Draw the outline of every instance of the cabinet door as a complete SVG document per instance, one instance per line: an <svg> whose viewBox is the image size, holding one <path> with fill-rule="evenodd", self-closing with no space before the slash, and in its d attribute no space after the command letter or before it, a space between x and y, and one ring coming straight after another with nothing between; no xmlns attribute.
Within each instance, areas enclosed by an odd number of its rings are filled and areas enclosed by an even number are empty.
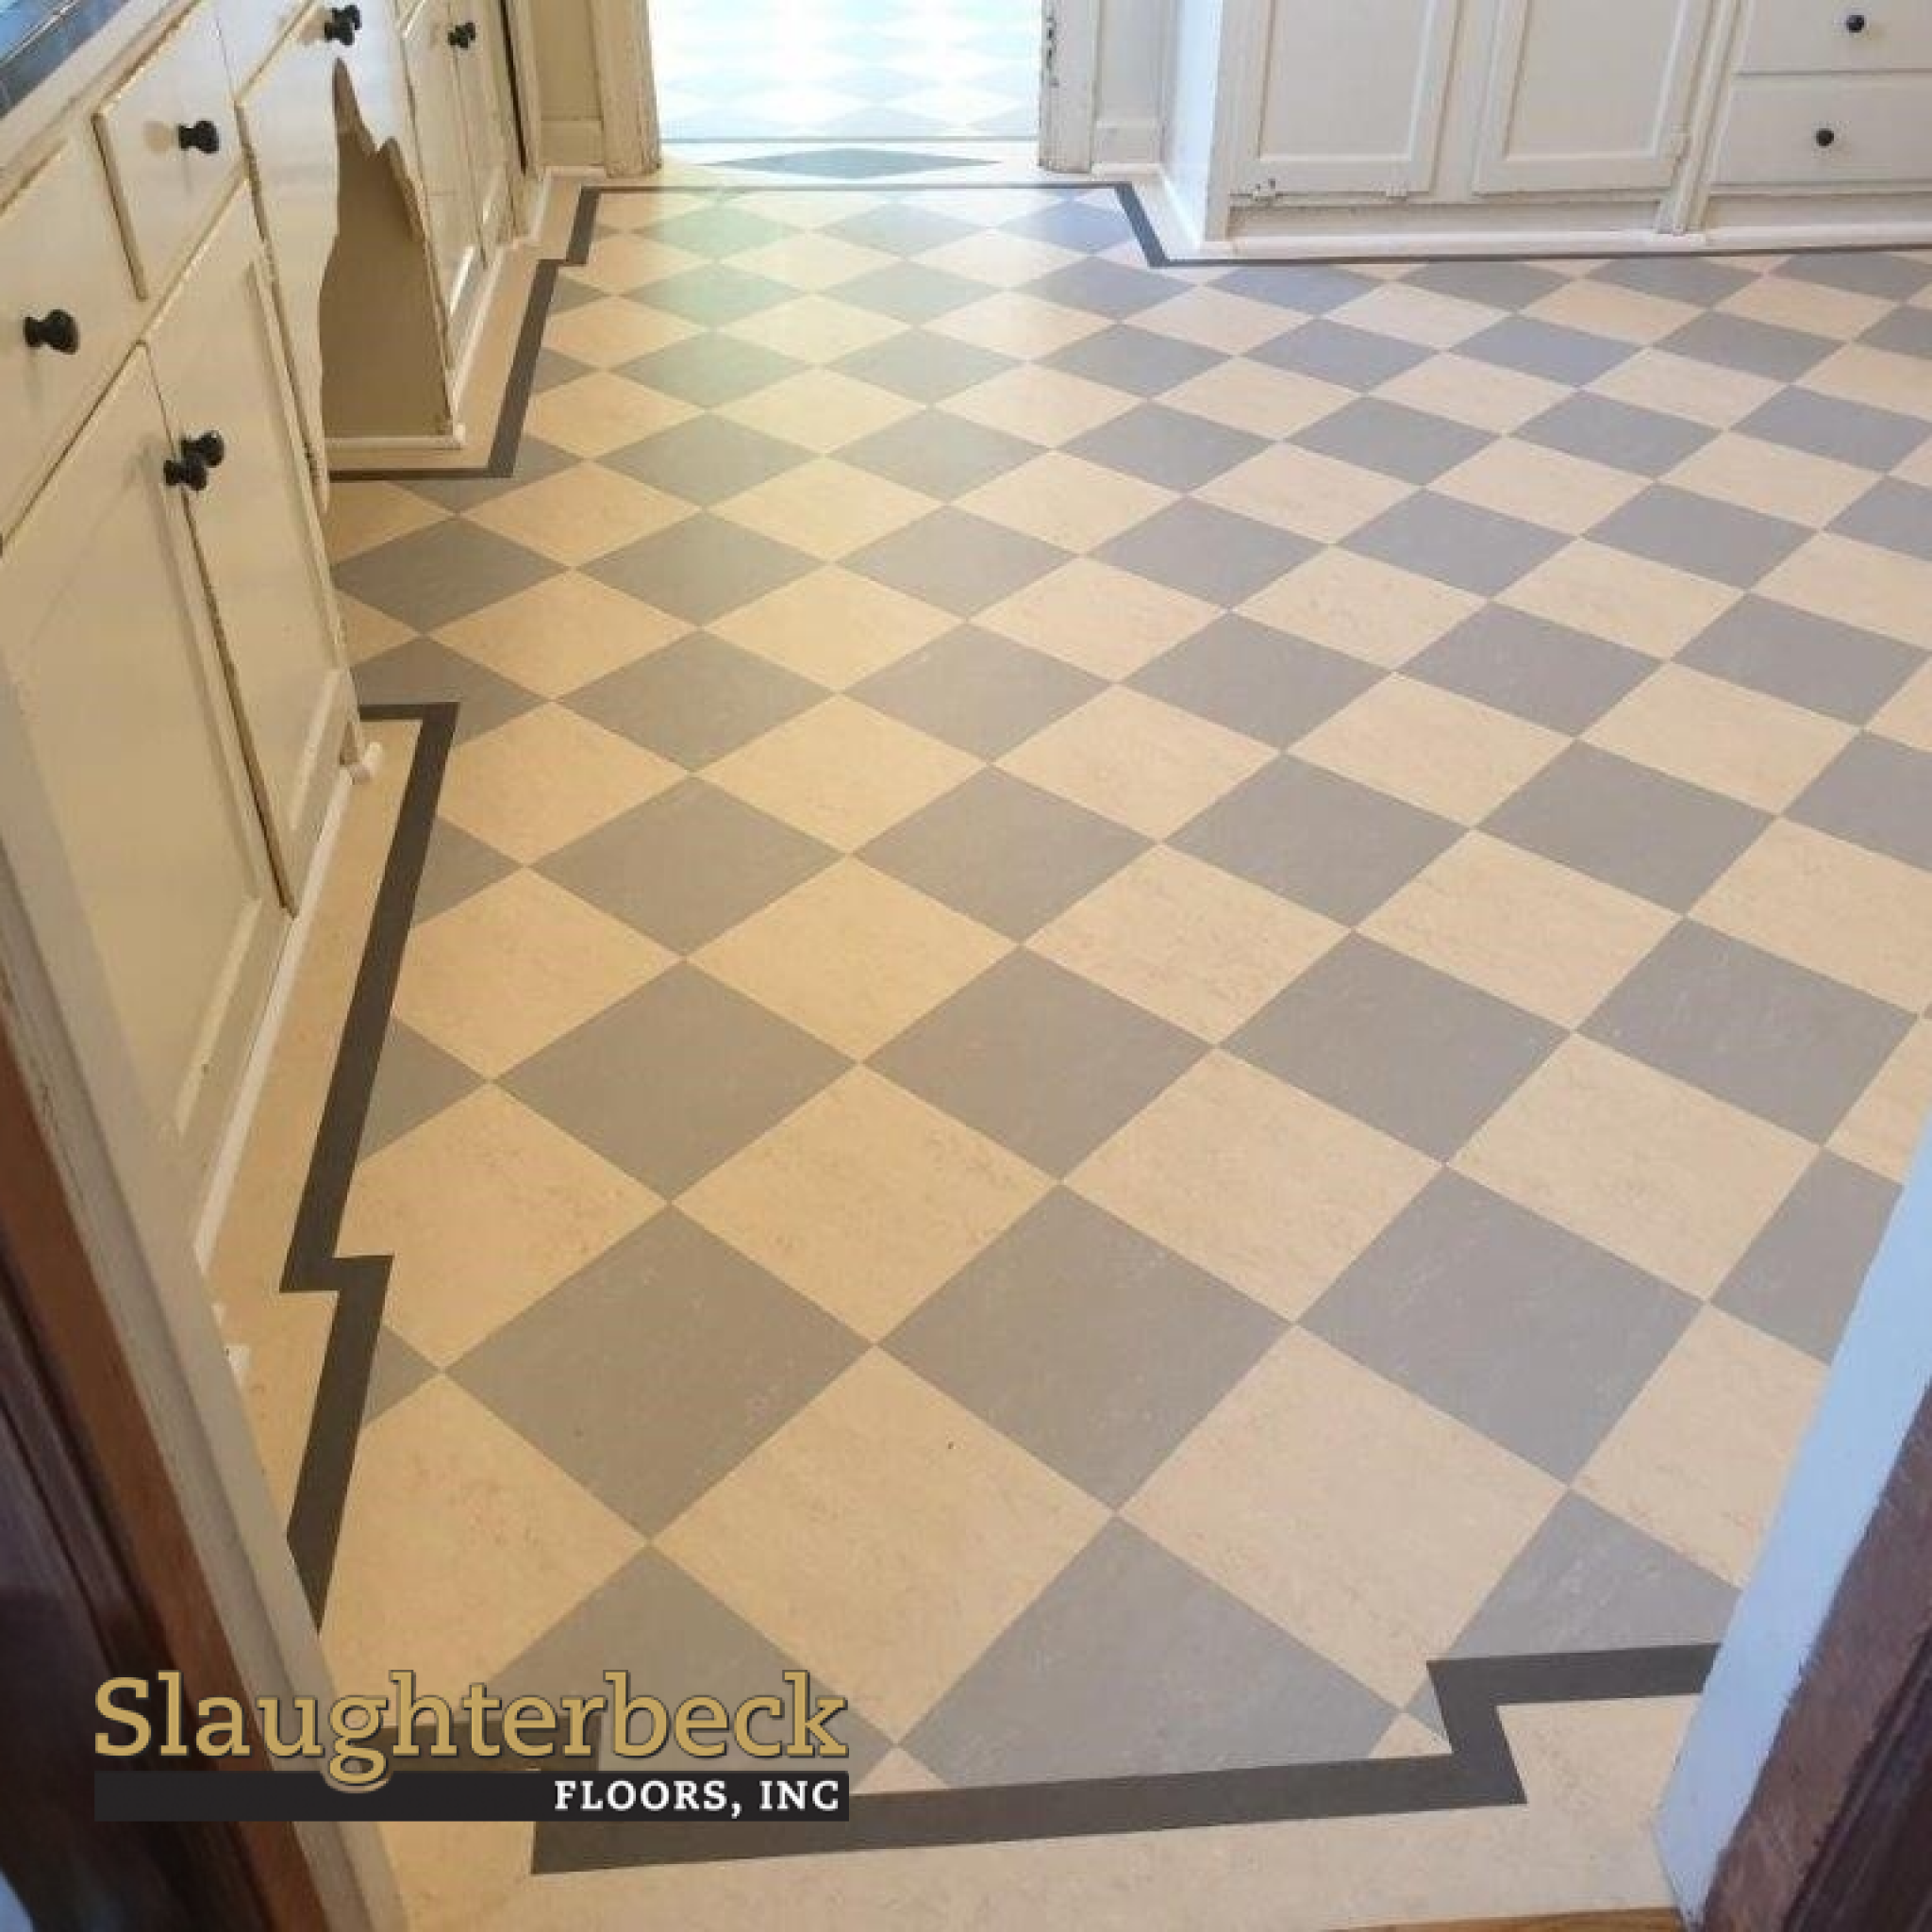
<svg viewBox="0 0 1932 1932"><path fill-rule="evenodd" d="M489 0L457 0L451 10L451 38L474 205L480 242L486 257L492 256L509 228L509 172L507 103L504 97L500 12Z"/></svg>
<svg viewBox="0 0 1932 1932"><path fill-rule="evenodd" d="M414 108L431 248L452 346L466 340L472 308L480 293L482 257L464 141L454 54L448 41L449 15L439 0L421 6L405 34L405 58Z"/></svg>
<svg viewBox="0 0 1932 1932"><path fill-rule="evenodd" d="M1579 193L1658 191L1670 184L1684 149L1689 100L1711 8L1707 0L1501 0L1474 177L1477 192L1549 191Z"/></svg>
<svg viewBox="0 0 1932 1932"><path fill-rule="evenodd" d="M1237 193L1401 196L1427 192L1434 180L1443 103L1459 11L1459 0L1248 0L1241 60L1234 190Z"/></svg>
<svg viewBox="0 0 1932 1932"><path fill-rule="evenodd" d="M203 491L187 494L189 510L212 596L219 638L258 799L290 905L298 904L333 787L350 701L350 683L291 394L251 210L238 202L189 270L150 335L150 348L168 421L177 440L218 436L220 459Z"/></svg>
<svg viewBox="0 0 1932 1932"><path fill-rule="evenodd" d="M191 1199L198 1199L257 1027L286 926L237 741L205 592L176 491L162 480L173 447L145 356L132 357L0 559L0 834L84 1060L102 1016L80 1006L104 977L114 1024L134 1066L162 1146L174 1157Z"/></svg>

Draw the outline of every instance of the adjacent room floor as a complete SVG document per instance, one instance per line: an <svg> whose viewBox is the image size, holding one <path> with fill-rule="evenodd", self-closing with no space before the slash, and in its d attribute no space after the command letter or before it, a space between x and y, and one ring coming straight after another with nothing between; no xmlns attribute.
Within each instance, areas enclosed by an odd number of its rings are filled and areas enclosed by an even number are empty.
<svg viewBox="0 0 1932 1932"><path fill-rule="evenodd" d="M462 704L342 1244L397 1257L325 1632L344 1685L414 1662L433 1686L577 1692L620 1665L650 1683L745 1696L794 1663L852 1701L852 1770L869 1790L1005 1785L1441 1752L1430 1660L1696 1644L1721 1635L1932 1091L1932 256L1151 269L1111 190L685 189L602 193L586 260L560 270L512 475L338 486L330 530L367 699Z"/></svg>

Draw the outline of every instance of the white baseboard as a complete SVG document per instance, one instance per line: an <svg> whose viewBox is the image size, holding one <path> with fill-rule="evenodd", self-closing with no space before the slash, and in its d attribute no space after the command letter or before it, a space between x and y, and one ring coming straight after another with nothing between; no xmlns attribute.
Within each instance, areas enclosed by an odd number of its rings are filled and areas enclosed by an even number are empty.
<svg viewBox="0 0 1932 1932"><path fill-rule="evenodd" d="M600 119L592 118L565 120L545 119L541 125L539 144L542 165L551 167L602 169L605 152L604 129Z"/></svg>
<svg viewBox="0 0 1932 1932"><path fill-rule="evenodd" d="M1157 117L1102 117L1094 123L1092 161L1095 172L1136 173L1158 169L1161 156L1161 125Z"/></svg>

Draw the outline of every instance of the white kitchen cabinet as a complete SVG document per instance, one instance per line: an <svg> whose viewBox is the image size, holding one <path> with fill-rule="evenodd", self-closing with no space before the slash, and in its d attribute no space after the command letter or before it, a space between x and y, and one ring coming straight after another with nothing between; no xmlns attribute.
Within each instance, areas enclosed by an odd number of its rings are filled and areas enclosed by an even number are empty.
<svg viewBox="0 0 1932 1932"><path fill-rule="evenodd" d="M156 1138L192 1202L199 1195L257 1027L287 926L236 732L217 642L182 502L181 461L144 355L131 357L0 558L0 829L52 979L64 998L104 977L117 1027L151 1112ZM83 1054L95 1015L77 1012L74 1033Z"/></svg>
<svg viewBox="0 0 1932 1932"><path fill-rule="evenodd" d="M421 149L422 176L432 255L451 342L466 341L473 311L481 295L485 264L463 127L463 108L449 38L452 28L449 11L441 0L425 0L404 30L404 55Z"/></svg>
<svg viewBox="0 0 1932 1932"><path fill-rule="evenodd" d="M1712 5L1707 0L1499 0L1487 97L1477 145L1474 186L1478 192L1557 192L1590 195L1661 190L1669 184L1687 146L1690 97Z"/></svg>
<svg viewBox="0 0 1932 1932"><path fill-rule="evenodd" d="M452 52L479 242L487 258L492 258L511 226L508 130L511 125L500 13L492 0L454 0L447 38Z"/></svg>
<svg viewBox="0 0 1932 1932"><path fill-rule="evenodd" d="M261 250L247 205L237 203L194 260L151 331L150 351L171 430L202 456L207 486L184 494L213 603L220 643L254 783L290 905L299 903L328 806L352 707L351 685Z"/></svg>

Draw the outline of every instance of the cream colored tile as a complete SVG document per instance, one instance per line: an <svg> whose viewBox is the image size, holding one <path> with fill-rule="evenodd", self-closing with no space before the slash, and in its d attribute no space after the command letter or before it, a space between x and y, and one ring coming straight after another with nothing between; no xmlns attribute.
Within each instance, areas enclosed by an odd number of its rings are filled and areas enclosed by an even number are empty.
<svg viewBox="0 0 1932 1932"><path fill-rule="evenodd" d="M1451 349L1503 319L1498 309L1425 289L1407 281L1391 281L1332 310L1328 319L1338 324L1357 327L1438 350Z"/></svg>
<svg viewBox="0 0 1932 1932"><path fill-rule="evenodd" d="M1799 795L1854 735L1853 727L1820 714L1676 663L1661 666L1596 722L1585 735L1588 741L1641 763L1772 811L1782 810Z"/></svg>
<svg viewBox="0 0 1932 1932"><path fill-rule="evenodd" d="M603 675L651 654L689 630L684 622L585 575L563 572L439 629L439 641L501 675L545 697L558 698Z"/></svg>
<svg viewBox="0 0 1932 1932"><path fill-rule="evenodd" d="M791 469L716 506L716 514L825 560L840 558L937 508L934 498L830 458L821 458Z"/></svg>
<svg viewBox="0 0 1932 1932"><path fill-rule="evenodd" d="M917 406L889 391L829 370L816 369L799 374L721 406L718 415L824 455L913 414Z"/></svg>
<svg viewBox="0 0 1932 1932"><path fill-rule="evenodd" d="M809 230L801 230L731 258L732 269L766 276L801 291L822 293L866 273L892 266L896 258L885 252Z"/></svg>
<svg viewBox="0 0 1932 1932"><path fill-rule="evenodd" d="M1124 391L1040 364L1024 364L1003 373L944 400L939 407L946 412L1046 447L1057 447L1134 408L1139 400Z"/></svg>
<svg viewBox="0 0 1932 1932"><path fill-rule="evenodd" d="M874 1352L861 1359L658 1539L665 1553L787 1652L839 1687L891 1734L903 1735L1100 1527L1106 1509L960 1407L885 1356Z"/></svg>
<svg viewBox="0 0 1932 1932"><path fill-rule="evenodd" d="M1160 399L1163 405L1274 440L1283 440L1336 412L1356 399L1355 391L1299 374L1233 358L1208 369L1168 391Z"/></svg>
<svg viewBox="0 0 1932 1932"><path fill-rule="evenodd" d="M1208 624L1218 612L1211 604L1108 565L1077 558L982 612L976 621L982 627L1032 646L1107 678L1125 678L1174 643Z"/></svg>
<svg viewBox="0 0 1932 1932"><path fill-rule="evenodd" d="M1127 1520L1398 1706L1412 1696L1429 1658L1445 1654L1564 1491L1558 1482L1299 1329L1284 1337L1125 1507Z"/></svg>
<svg viewBox="0 0 1932 1932"><path fill-rule="evenodd" d="M1578 329L1629 342L1651 344L1695 320L1702 311L1696 306L1579 276L1537 302L1525 312L1535 320Z"/></svg>
<svg viewBox="0 0 1932 1932"><path fill-rule="evenodd" d="M1134 326L1237 357L1282 334L1289 320L1286 312L1276 306L1208 287L1193 287L1134 316Z"/></svg>
<svg viewBox="0 0 1932 1932"><path fill-rule="evenodd" d="M1498 434L1511 433L1566 398L1572 392L1565 387L1543 378L1452 354L1436 356L1379 386L1377 396Z"/></svg>
<svg viewBox="0 0 1932 1932"><path fill-rule="evenodd" d="M1580 541L1568 545L1501 595L1501 603L1659 658L1673 657L1740 598L1740 591L1625 553Z"/></svg>
<svg viewBox="0 0 1932 1932"><path fill-rule="evenodd" d="M692 506L632 478L591 463L580 463L483 502L468 512L469 519L567 566L579 566L693 515Z"/></svg>
<svg viewBox="0 0 1932 1932"><path fill-rule="evenodd" d="M980 231L923 253L919 258L921 265L965 276L991 288L1014 289L1081 258L1076 252L1037 239L1011 233Z"/></svg>
<svg viewBox="0 0 1932 1932"><path fill-rule="evenodd" d="M511 857L528 864L674 785L686 775L678 766L558 706L543 706L459 745L451 757L439 807L443 817Z"/></svg>
<svg viewBox="0 0 1932 1932"><path fill-rule="evenodd" d="M708 972L857 1059L872 1054L1009 950L1007 939L857 860L837 863L704 948L695 958Z"/></svg>
<svg viewBox="0 0 1932 1932"><path fill-rule="evenodd" d="M1404 1713L1397 1716L1368 1755L1373 1758L1380 1759L1444 1756L1449 1748L1441 1737L1413 1717Z"/></svg>
<svg viewBox="0 0 1932 1932"><path fill-rule="evenodd" d="M1824 1367L1789 1345L1715 1308L1705 1308L1593 1456L1575 1485L1583 1493L1737 1586L1745 1583L1784 1485L1788 1469L1824 1382Z"/></svg>
<svg viewBox="0 0 1932 1932"><path fill-rule="evenodd" d="M1922 666L1872 720L1869 728L1876 734L1923 751L1932 752L1932 662Z"/></svg>
<svg viewBox="0 0 1932 1932"><path fill-rule="evenodd" d="M1211 1041L1224 1039L1345 934L1343 926L1208 864L1163 846L1145 853L1033 937L1029 948Z"/></svg>
<svg viewBox="0 0 1932 1932"><path fill-rule="evenodd" d="M552 314L544 329L544 346L605 371L698 334L696 325L665 310L656 309L621 298L608 298Z"/></svg>
<svg viewBox="0 0 1932 1932"><path fill-rule="evenodd" d="M1894 306L1890 300L1783 275L1763 275L1718 306L1724 312L1768 325L1851 341L1885 317Z"/></svg>
<svg viewBox="0 0 1932 1932"><path fill-rule="evenodd" d="M1577 1027L1674 924L1674 914L1562 865L1476 832L1462 839L1362 924L1364 933L1398 950L1564 1026Z"/></svg>
<svg viewBox="0 0 1932 1932"><path fill-rule="evenodd" d="M803 362L824 365L903 332L905 325L871 311L858 308L823 294L808 294L726 325L719 333L758 344Z"/></svg>
<svg viewBox="0 0 1932 1932"><path fill-rule="evenodd" d="M1932 384L1927 381L1924 362L1918 358L1861 344L1850 344L1836 351L1804 375L1803 387L1827 395L1923 419L1932 419Z"/></svg>
<svg viewBox="0 0 1932 1932"><path fill-rule="evenodd" d="M448 519L449 512L408 489L387 482L350 483L334 482L324 522L325 546L331 561L340 563L371 549Z"/></svg>
<svg viewBox="0 0 1932 1932"><path fill-rule="evenodd" d="M1274 444L1192 492L1202 500L1325 543L1337 543L1412 493L1411 486L1375 472L1284 442Z"/></svg>
<svg viewBox="0 0 1932 1932"><path fill-rule="evenodd" d="M848 699L837 696L768 732L708 768L708 781L791 824L850 852L962 780L979 766L970 756Z"/></svg>
<svg viewBox="0 0 1932 1932"><path fill-rule="evenodd" d="M646 235L628 233L596 237L583 264L573 267L569 274L579 283L622 298L630 289L707 265L705 258ZM603 203L603 209L635 208L637 203L611 196ZM551 317L552 325L589 305Z"/></svg>
<svg viewBox="0 0 1932 1932"><path fill-rule="evenodd" d="M1932 435L1904 461L1894 468L1892 475L1900 480L1932 488Z"/></svg>
<svg viewBox="0 0 1932 1932"><path fill-rule="evenodd" d="M478 1073L493 1078L625 996L673 964L675 955L535 873L520 870L412 929L393 1005L397 1018Z"/></svg>
<svg viewBox="0 0 1932 1932"><path fill-rule="evenodd" d="M1571 1038L1476 1133L1454 1163L1463 1173L1617 1255L1702 1297L1714 1292L1808 1164L1811 1148L1798 1137L1590 1041Z"/></svg>
<svg viewBox="0 0 1932 1932"><path fill-rule="evenodd" d="M1916 867L1799 824L1774 823L1710 890L1695 909L1699 921L1913 1011L1932 1004L1932 878Z"/></svg>
<svg viewBox="0 0 1932 1932"><path fill-rule="evenodd" d="M639 1535L458 1385L438 1377L373 1423L360 1438L324 1629L325 1648L341 1691L387 1695L391 1670L413 1669L421 1692L458 1698L472 1683L484 1683L642 1547Z"/></svg>
<svg viewBox="0 0 1932 1932"><path fill-rule="evenodd" d="M1271 746L1148 696L1117 685L1053 723L1000 760L1001 766L1024 779L1155 839L1169 836L1275 756Z"/></svg>
<svg viewBox="0 0 1932 1932"><path fill-rule="evenodd" d="M1432 487L1437 492L1574 536L1593 527L1646 487L1646 479L1611 467L1526 442L1503 438L1439 478Z"/></svg>
<svg viewBox="0 0 1932 1932"><path fill-rule="evenodd" d="M405 1340L434 1362L447 1365L641 1223L661 1204L650 1191L496 1088L483 1088L384 1147L358 1167L342 1229L341 1252L395 1256L385 1319Z"/></svg>
<svg viewBox="0 0 1932 1932"><path fill-rule="evenodd" d="M1932 649L1932 563L1843 537L1822 533L1808 540L1758 585L1758 594L1836 620L1874 630L1924 649Z"/></svg>
<svg viewBox="0 0 1932 1932"><path fill-rule="evenodd" d="M709 626L716 634L831 688L842 689L928 642L954 626L958 620L932 605L836 567L824 567L727 614Z"/></svg>
<svg viewBox="0 0 1932 1932"><path fill-rule="evenodd" d="M1829 1143L1832 1151L1903 1184L1932 1120L1932 1022L1921 1021L1907 1036L1839 1125Z"/></svg>
<svg viewBox="0 0 1932 1932"><path fill-rule="evenodd" d="M531 398L525 417L525 433L583 458L597 458L688 420L698 412L690 405L608 373L599 371L544 391Z"/></svg>
<svg viewBox="0 0 1932 1932"><path fill-rule="evenodd" d="M342 624L347 654L351 664L360 664L410 639L414 634L410 627L366 604L338 591L337 603Z"/></svg>
<svg viewBox="0 0 1932 1932"><path fill-rule="evenodd" d="M1398 675L1381 680L1296 742L1296 757L1467 824L1476 823L1519 790L1569 742L1559 734L1454 693Z"/></svg>
<svg viewBox="0 0 1932 1932"><path fill-rule="evenodd" d="M863 1779L856 1782L852 1788L855 1794L900 1790L932 1790L944 1789L943 1781L902 1748L895 1747L883 1756Z"/></svg>
<svg viewBox="0 0 1932 1932"><path fill-rule="evenodd" d="M1593 392L1629 404L1684 417L1709 427L1729 428L1777 394L1782 385L1774 380L1653 348L1641 351L1589 386Z"/></svg>
<svg viewBox="0 0 1932 1932"><path fill-rule="evenodd" d="M1087 552L1175 501L1175 491L1058 451L1049 451L958 498L959 508L1073 552Z"/></svg>
<svg viewBox="0 0 1932 1932"><path fill-rule="evenodd" d="M1740 434L1727 434L1716 438L1683 462L1664 479L1680 488L1815 527L1826 525L1872 487L1871 474L1851 465Z"/></svg>
<svg viewBox="0 0 1932 1932"><path fill-rule="evenodd" d="M1284 1315L1296 1320L1411 1200L1436 1171L1436 1163L1379 1132L1246 1064L1216 1052L1198 1063L1082 1164L1070 1183L1077 1191Z"/></svg>
<svg viewBox="0 0 1932 1932"><path fill-rule="evenodd" d="M927 325L932 332L1000 353L1022 358L1043 358L1106 326L1105 318L1018 291L1001 291L939 318Z"/></svg>
<svg viewBox="0 0 1932 1932"><path fill-rule="evenodd" d="M747 192L734 198L735 207L803 231L831 226L877 203L845 190L771 189Z"/></svg>
<svg viewBox="0 0 1932 1932"><path fill-rule="evenodd" d="M1386 668L1400 666L1482 607L1482 598L1371 558L1331 549L1309 559L1241 606L1241 614Z"/></svg>

